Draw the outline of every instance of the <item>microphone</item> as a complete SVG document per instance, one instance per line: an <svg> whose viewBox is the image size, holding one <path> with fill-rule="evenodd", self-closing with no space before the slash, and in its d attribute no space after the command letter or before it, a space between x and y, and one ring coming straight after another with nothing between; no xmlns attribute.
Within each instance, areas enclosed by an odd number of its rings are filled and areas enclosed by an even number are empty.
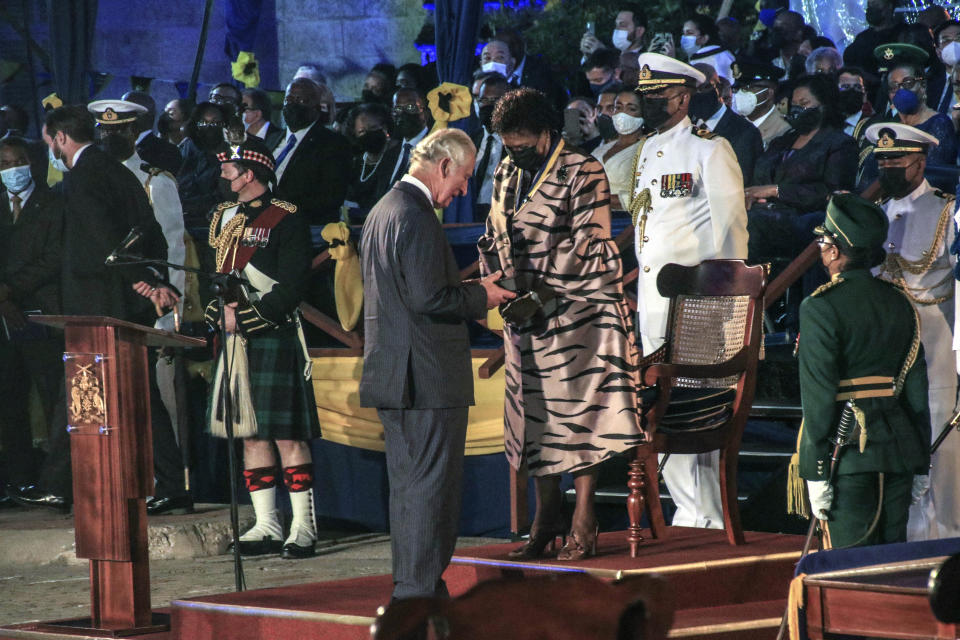
<svg viewBox="0 0 960 640"><path fill-rule="evenodd" d="M120 244L105 260L105 264L113 264L117 259L138 242L140 241L143 236L143 231L139 226L135 226L129 231L127 235Z"/></svg>

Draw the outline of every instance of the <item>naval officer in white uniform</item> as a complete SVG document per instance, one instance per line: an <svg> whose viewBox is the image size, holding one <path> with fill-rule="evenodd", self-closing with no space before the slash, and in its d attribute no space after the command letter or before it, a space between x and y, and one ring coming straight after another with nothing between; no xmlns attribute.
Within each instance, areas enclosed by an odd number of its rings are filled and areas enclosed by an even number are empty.
<svg viewBox="0 0 960 640"><path fill-rule="evenodd" d="M866 134L878 162L880 183L887 198L882 205L889 221L889 230L884 248L887 259L873 271L881 278L898 284L911 301L920 318L921 336L927 366L928 396L931 418L931 434L934 439L953 413L957 391L956 361L953 352L955 280L953 275L955 258L949 251L954 239L953 196L934 189L924 178L927 151L938 143L937 138L911 126L895 123L879 123L868 127ZM922 487L916 487L908 521L908 540L921 540L960 536L960 437L954 434L946 439L931 461L930 488L925 494Z"/></svg>
<svg viewBox="0 0 960 640"><path fill-rule="evenodd" d="M631 211L634 217L639 270L638 289L638 324L645 356L652 353L665 342L669 301L658 294L656 280L661 268L669 262L692 266L709 259L745 259L747 255L747 221L742 174L733 150L725 139L695 128L687 115L694 88L705 80L703 74L691 66L669 57L653 53L642 53L638 61L640 70L637 90L641 97L641 110L645 126L651 133L642 141L637 153L634 189ZM678 508L671 524L681 526L721 528L723 523L719 483L719 451L706 454L672 454L665 465L663 477Z"/></svg>

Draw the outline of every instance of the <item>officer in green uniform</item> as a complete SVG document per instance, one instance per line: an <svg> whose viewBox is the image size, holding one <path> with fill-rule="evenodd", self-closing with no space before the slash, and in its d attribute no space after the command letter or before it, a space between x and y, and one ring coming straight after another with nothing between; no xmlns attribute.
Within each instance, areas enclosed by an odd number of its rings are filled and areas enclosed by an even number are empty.
<svg viewBox="0 0 960 640"><path fill-rule="evenodd" d="M830 524L824 526L830 547L904 542L911 495L925 490L929 465L930 419L927 396L927 382L918 319L907 297L895 286L872 276L870 269L884 256L881 247L887 236L888 222L881 208L851 193L835 194L828 206L824 224L816 229L822 262L832 279L801 303L799 355L800 381L804 419L798 446L799 477L806 480L813 513ZM829 485L831 439L835 435L845 401L854 400L857 429L850 445L841 452L835 484Z"/></svg>

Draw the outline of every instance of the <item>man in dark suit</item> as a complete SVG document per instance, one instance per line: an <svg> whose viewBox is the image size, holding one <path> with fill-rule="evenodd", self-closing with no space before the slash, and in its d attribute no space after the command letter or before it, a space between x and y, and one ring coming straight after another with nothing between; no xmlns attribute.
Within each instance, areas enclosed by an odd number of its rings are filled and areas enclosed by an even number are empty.
<svg viewBox="0 0 960 640"><path fill-rule="evenodd" d="M152 167L168 172L175 178L179 172L182 162L178 147L164 138L156 136L153 129L156 116L156 102L148 93L137 91L130 91L123 95L122 99L144 107L148 111L138 115L135 124L137 137L135 145L136 151L141 160Z"/></svg>
<svg viewBox="0 0 960 640"><path fill-rule="evenodd" d="M157 281L154 272L139 266L113 267L105 265L105 261L134 226L143 234L139 245L142 255L165 259L167 254L165 241L144 190L135 176L125 167L94 145L94 119L84 105L60 107L47 114L42 136L53 156L53 162L64 169L63 191L65 206L60 280L62 313L70 315L101 315L149 325L153 324L156 308L173 306L177 300L175 294ZM17 502L29 506L45 506L60 509L68 509L71 501L70 449L65 416L65 390L61 386L61 399L55 403L55 417L51 422L50 449L36 485L19 488L13 496Z"/></svg>
<svg viewBox="0 0 960 640"><path fill-rule="evenodd" d="M63 219L62 200L43 183L35 183L31 175L29 142L17 136L0 139L0 178L4 186L0 194L0 335L0 416L0 446L2 450L2 474L7 482L17 486L27 481L34 468L28 402L30 386L35 384L45 409L52 410L63 374L60 356L63 350L62 338L55 337L38 325L27 324L24 312L58 314L60 309L59 297L60 256ZM0 488L0 505L8 499Z"/></svg>
<svg viewBox="0 0 960 640"><path fill-rule="evenodd" d="M349 143L345 137L328 129L320 118L322 94L318 84L306 78L299 78L290 83L286 91L283 114L287 127L284 137L273 150L276 163L277 186L275 190L277 197L295 204L311 225L322 225L340 220L340 208L351 180L352 155Z"/></svg>
<svg viewBox="0 0 960 640"><path fill-rule="evenodd" d="M742 172L745 186L751 184L755 162L763 151L762 137L758 129L744 117L733 112L722 103L719 93L719 77L717 72L711 65L700 63L693 66L703 73L707 80L697 87L697 92L691 100L690 113L691 120L715 134L726 139L733 149Z"/></svg>
<svg viewBox="0 0 960 640"><path fill-rule="evenodd" d="M272 106L269 95L265 90L253 88L245 90L242 95L243 109L243 121L248 134L256 136L263 140L268 149L273 150L284 137L284 129L271 122Z"/></svg>
<svg viewBox="0 0 960 640"><path fill-rule="evenodd" d="M447 206L454 196L465 194L475 161L475 148L466 133L455 129L445 129L426 137L413 151L410 171L372 209L364 225L361 244L361 261L364 281L365 343L364 368L359 390L361 406L376 407L384 429L390 496L394 599L449 595L441 576L453 554L458 529L468 407L474 403L469 336L465 320L483 317L485 312L514 295L496 285L500 272L471 283L461 283L458 266L433 208Z"/></svg>

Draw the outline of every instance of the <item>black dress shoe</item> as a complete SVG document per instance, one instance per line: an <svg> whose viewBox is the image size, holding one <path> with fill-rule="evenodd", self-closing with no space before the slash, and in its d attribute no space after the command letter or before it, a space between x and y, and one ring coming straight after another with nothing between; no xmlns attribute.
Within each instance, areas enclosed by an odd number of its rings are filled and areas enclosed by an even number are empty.
<svg viewBox="0 0 960 640"><path fill-rule="evenodd" d="M283 545L282 541L272 538L272 536L266 536L258 540L248 541L239 540L240 555L245 556L254 556L270 554L274 554L280 552ZM227 553L233 553L234 546L232 542L228 546Z"/></svg>
<svg viewBox="0 0 960 640"><path fill-rule="evenodd" d="M311 543L308 547L291 542L283 545L281 557L285 559L300 559L312 557L315 555L315 544Z"/></svg>
<svg viewBox="0 0 960 640"><path fill-rule="evenodd" d="M17 504L27 507L45 507L53 509L63 513L69 513L71 505L70 501L66 497L47 492L34 485L20 487L8 487L8 494Z"/></svg>
<svg viewBox="0 0 960 640"><path fill-rule="evenodd" d="M146 504L147 514L152 516L164 514L177 515L181 515L195 512L192 498L188 495L181 495L183 496L169 497L155 496L149 499Z"/></svg>

